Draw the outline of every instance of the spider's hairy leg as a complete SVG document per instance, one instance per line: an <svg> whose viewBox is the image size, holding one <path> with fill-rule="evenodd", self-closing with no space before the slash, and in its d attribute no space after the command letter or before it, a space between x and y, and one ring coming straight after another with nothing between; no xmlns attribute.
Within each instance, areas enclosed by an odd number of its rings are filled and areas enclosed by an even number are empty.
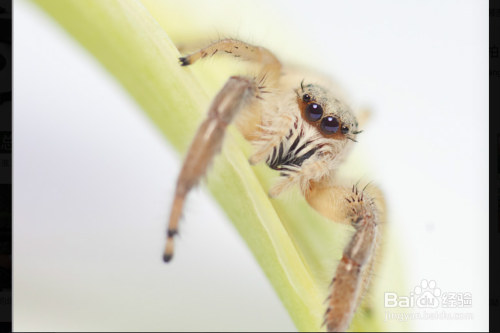
<svg viewBox="0 0 500 333"><path fill-rule="evenodd" d="M209 109L207 119L200 125L186 156L177 182L174 200L168 226L167 241L163 258L165 262L170 261L173 255L174 247L174 237L178 232L178 224L186 196L190 190L199 180L205 173L207 168L216 154L220 152L226 128L243 110L255 103L257 103L259 94L258 82L254 79L241 76L235 76L230 78L214 99Z"/></svg>
<svg viewBox="0 0 500 333"><path fill-rule="evenodd" d="M344 250L342 258L338 266L332 281L327 310L325 316L325 323L329 332L346 331L369 285L382 234L381 225L385 219L385 204L380 191L374 187L370 190L361 190L356 187L331 186L333 187L314 188L306 195L306 199L310 205L323 215L333 221L351 224L355 229L355 233Z"/></svg>
<svg viewBox="0 0 500 333"><path fill-rule="evenodd" d="M273 84L278 81L282 65L277 58L268 50L262 47L254 46L244 42L234 39L222 39L186 56L179 58L182 66L187 66L192 64L201 59L219 54L226 54L256 63L262 65L260 76L267 75L266 81L268 81Z"/></svg>

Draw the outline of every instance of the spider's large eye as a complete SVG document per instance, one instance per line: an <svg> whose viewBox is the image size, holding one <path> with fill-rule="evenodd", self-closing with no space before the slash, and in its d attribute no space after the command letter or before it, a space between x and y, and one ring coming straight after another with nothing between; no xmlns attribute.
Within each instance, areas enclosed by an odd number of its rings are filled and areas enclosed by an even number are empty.
<svg viewBox="0 0 500 333"><path fill-rule="evenodd" d="M322 117L323 113L323 109L320 105L315 103L311 103L306 106L305 111L305 115L308 120L312 122L318 121Z"/></svg>
<svg viewBox="0 0 500 333"><path fill-rule="evenodd" d="M349 132L349 128L346 126L342 126L341 130L343 134L347 134Z"/></svg>
<svg viewBox="0 0 500 333"><path fill-rule="evenodd" d="M327 135L336 133L337 132L339 128L339 124L338 120L334 117L330 116L324 118L321 122L321 130Z"/></svg>

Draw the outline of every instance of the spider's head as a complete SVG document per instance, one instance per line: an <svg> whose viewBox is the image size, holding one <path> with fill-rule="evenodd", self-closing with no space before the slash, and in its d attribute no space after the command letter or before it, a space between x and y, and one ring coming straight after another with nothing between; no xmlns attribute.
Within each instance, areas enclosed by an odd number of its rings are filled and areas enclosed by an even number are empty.
<svg viewBox="0 0 500 333"><path fill-rule="evenodd" d="M301 89L296 89L297 99L297 103L301 113L303 120L316 129L319 134L328 139L341 140L350 140L355 141L355 135L359 133L358 129L358 123L354 114L348 106L334 97L327 91L320 86L311 84L305 85L301 84Z"/></svg>
<svg viewBox="0 0 500 333"><path fill-rule="evenodd" d="M358 131L358 123L352 110L344 103L340 101L330 92L318 85L302 85L296 91L296 101L286 99L285 105L268 114L259 139L254 142L258 151L249 159L252 165L264 160L271 169L279 170L282 178L297 179L304 194L311 182L323 179L332 171L346 158ZM285 187L274 187L270 194L273 198L291 183L284 180L281 184Z"/></svg>

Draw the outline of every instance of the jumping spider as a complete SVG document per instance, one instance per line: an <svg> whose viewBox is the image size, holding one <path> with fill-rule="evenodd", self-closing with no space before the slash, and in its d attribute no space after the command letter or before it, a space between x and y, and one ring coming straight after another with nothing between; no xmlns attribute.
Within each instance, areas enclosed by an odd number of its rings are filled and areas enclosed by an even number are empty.
<svg viewBox="0 0 500 333"><path fill-rule="evenodd" d="M355 142L360 131L358 121L350 107L341 100L338 91L331 89L332 84L320 77L301 73L298 69L284 67L269 50L232 39L223 39L184 57L180 58L181 66L188 66L201 59L219 54L227 54L259 64L260 72L256 77L232 76L215 97L209 109L207 118L200 126L187 154L178 180L168 228L168 236L163 259L166 263L172 259L174 247L174 237L178 232L178 223L186 196L190 190L205 173L208 166L221 147L228 124L234 124L247 140L253 144L255 151L249 161L253 165L264 161L270 168L280 171L280 176L269 192L269 196L274 198L287 189L297 185L309 205L331 221L349 224L354 227L355 233L344 250L331 284L331 290L328 296L324 323L328 331L346 331L368 288L381 238L385 207L381 192L373 185L358 188L358 183L340 180L336 172Z"/></svg>

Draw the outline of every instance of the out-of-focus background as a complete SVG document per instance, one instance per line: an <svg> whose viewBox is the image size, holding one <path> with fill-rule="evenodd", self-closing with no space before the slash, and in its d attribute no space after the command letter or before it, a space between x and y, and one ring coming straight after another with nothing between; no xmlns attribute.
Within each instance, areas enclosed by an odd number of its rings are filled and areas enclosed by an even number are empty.
<svg viewBox="0 0 500 333"><path fill-rule="evenodd" d="M165 225L181 160L134 101L94 58L38 7L29 1L14 1L14 23L14 329L20 331L196 331L295 331L294 325L251 254L214 200L201 187L189 199L175 262L167 267L160 259L165 233ZM487 1L326 2L302 1L192 2L184 3L144 1L148 9L188 11L194 23L208 32L204 38L223 32L274 50L283 60L309 66L335 78L344 86L356 103L371 107L374 117L359 140L388 199L392 230L398 236L410 295L423 279L434 280L441 292L472 293L472 308L437 308L441 312L474 314L471 320L412 320L411 328L423 331L464 331L488 329L488 177Z"/></svg>

